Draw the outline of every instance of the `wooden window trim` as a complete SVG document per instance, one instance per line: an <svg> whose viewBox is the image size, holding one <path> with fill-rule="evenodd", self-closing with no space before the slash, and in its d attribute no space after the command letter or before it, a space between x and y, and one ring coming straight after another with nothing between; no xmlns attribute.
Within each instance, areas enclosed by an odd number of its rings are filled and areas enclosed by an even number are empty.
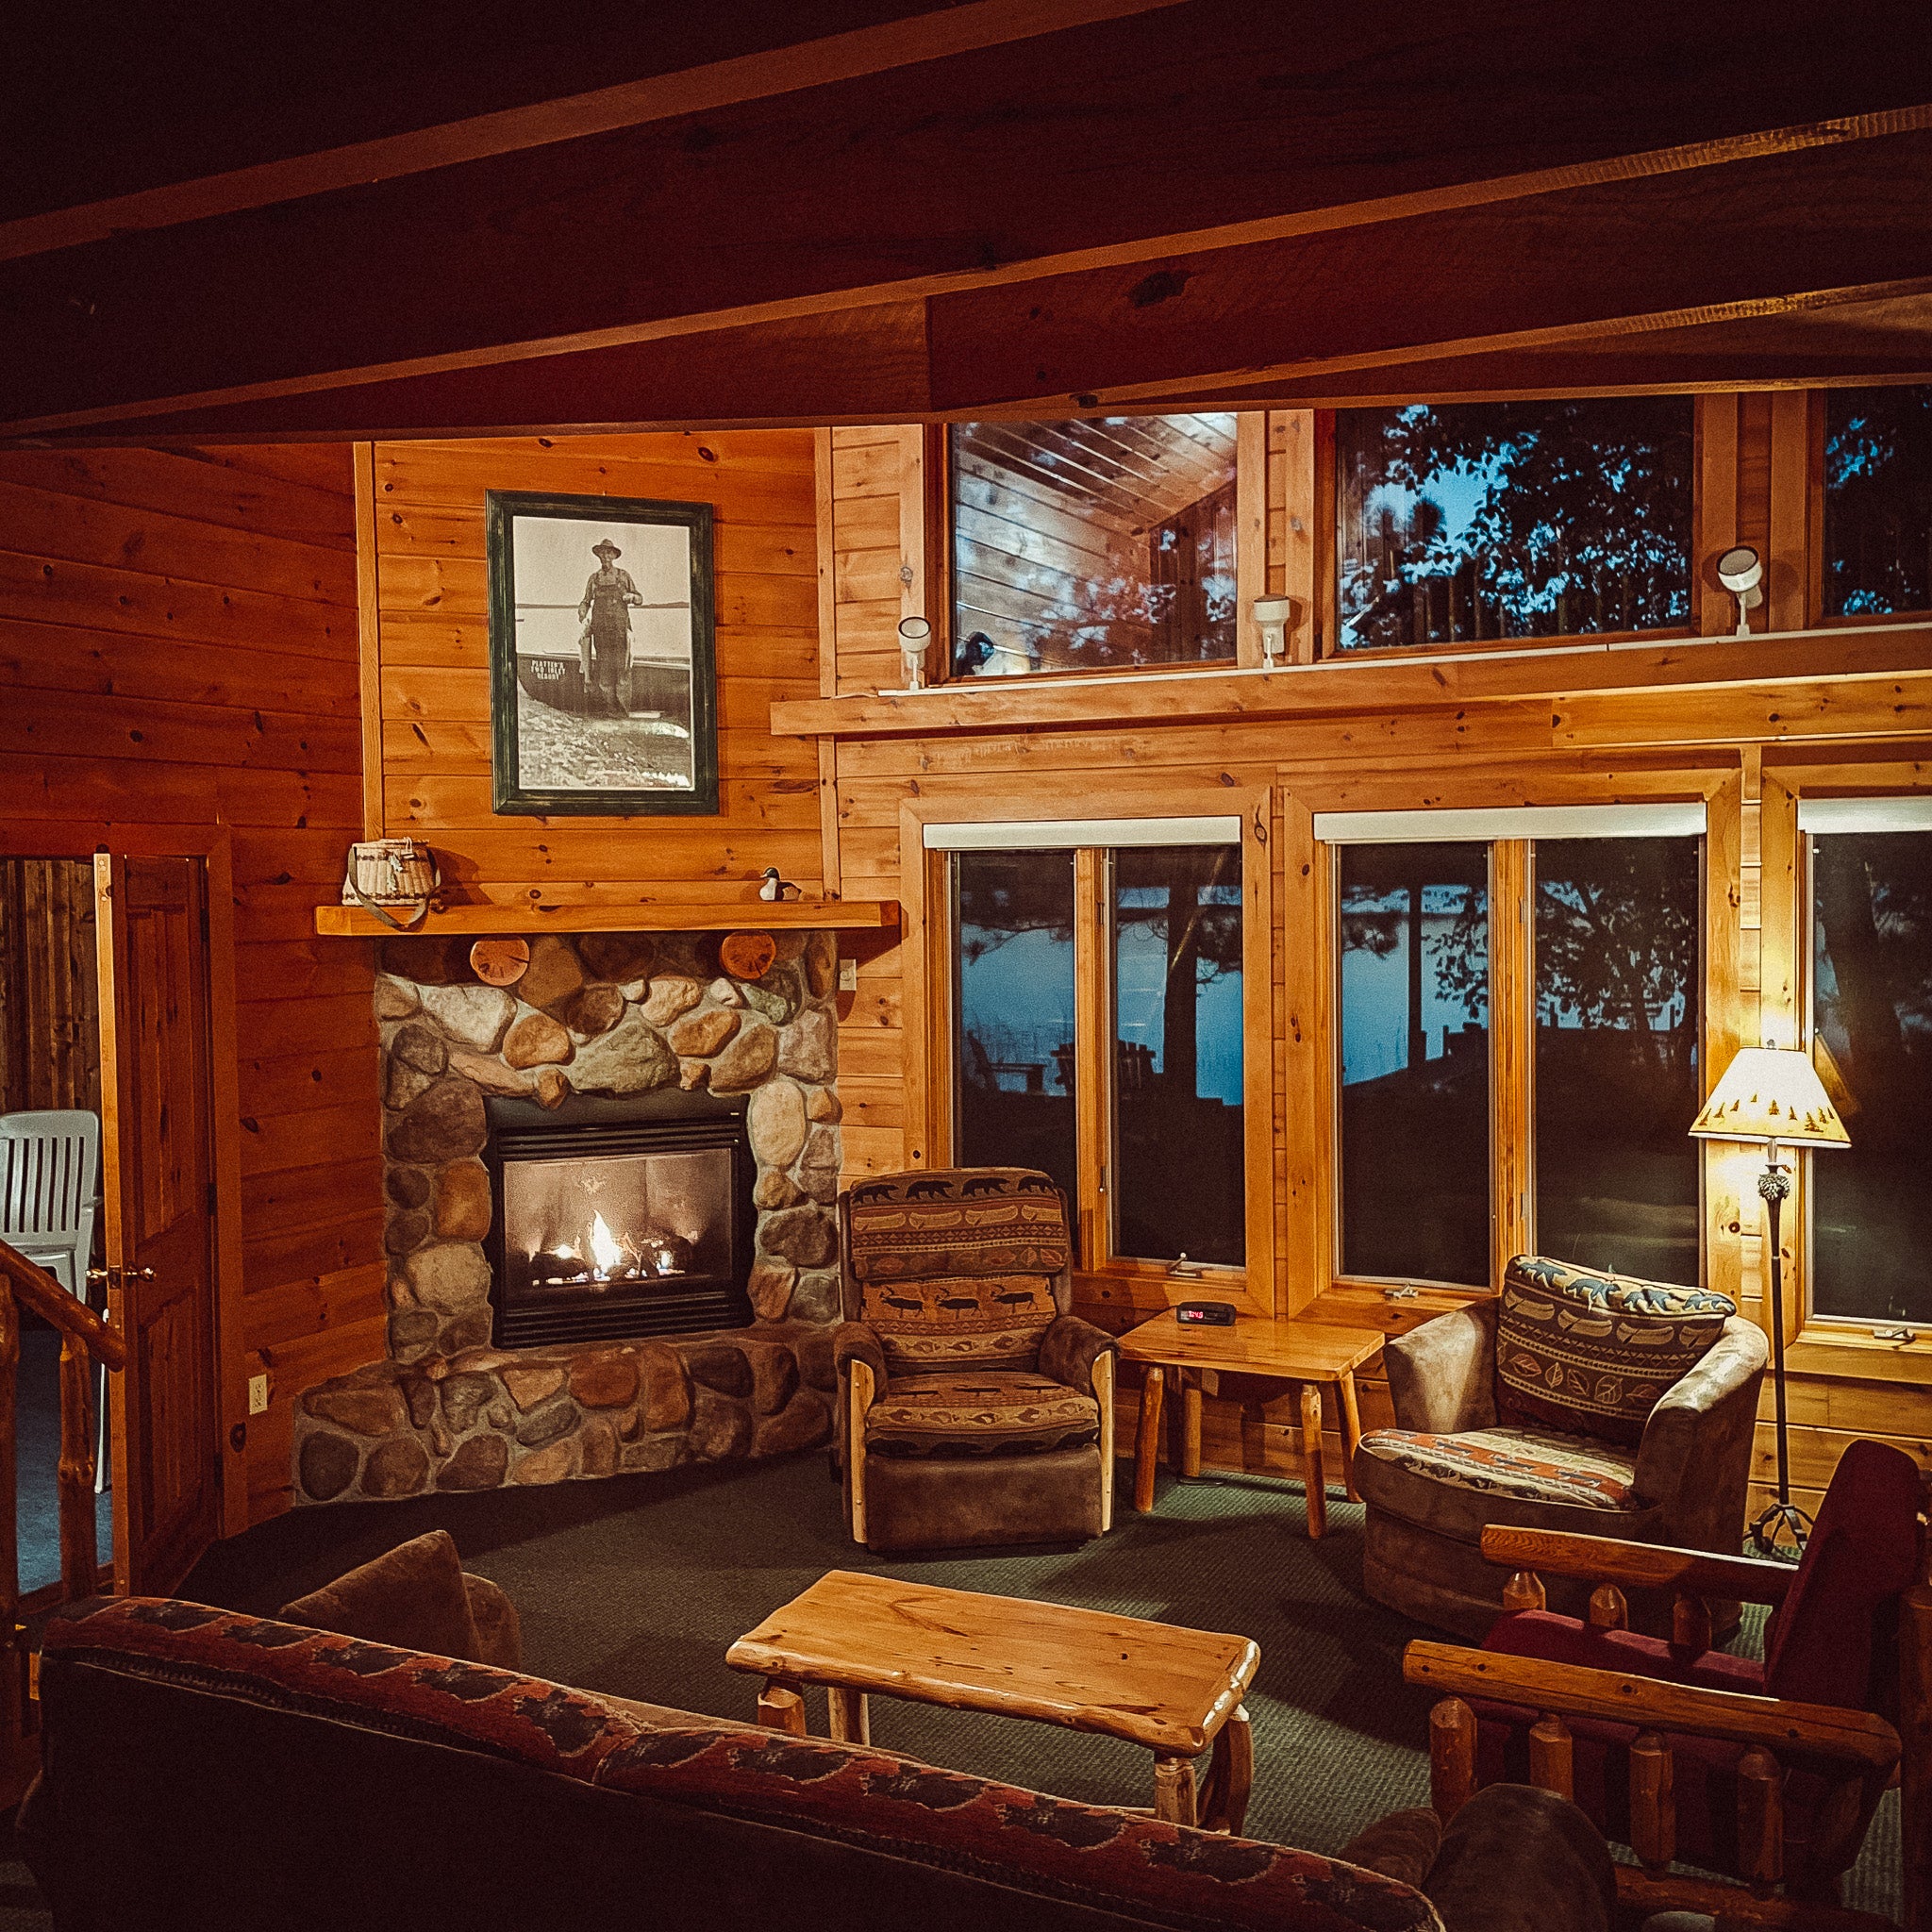
<svg viewBox="0 0 1932 1932"><path fill-rule="evenodd" d="M1491 1287L1345 1274L1340 1267L1340 1057L1337 851L1313 838L1314 813L1333 809L1479 808L1500 803L1544 807L1638 799L1703 800L1707 819L1704 844L1701 1062L1705 1095L1736 1047L1740 1026L1740 908L1743 783L1734 749L1714 747L1697 761L1674 770L1647 763L1615 771L1611 788L1576 772L1506 773L1500 798L1484 791L1479 773L1444 787L1440 773L1385 773L1340 783L1328 770L1285 765L1276 769L1282 790L1285 1099L1283 1115L1285 1313L1298 1313L1331 1291L1387 1293L1391 1287L1415 1287L1424 1300L1477 1299L1494 1291ZM1719 1143L1706 1142L1701 1245L1707 1284L1737 1297L1740 1274L1736 1187L1725 1192L1717 1171ZM1512 1174L1491 1148L1492 1264L1500 1280L1499 1251L1514 1239L1527 1244L1535 1222L1505 1198ZM1519 1191L1533 1191L1533 1052L1527 1052L1517 1101L1524 1124ZM1492 967L1491 1081L1499 1061ZM1491 944L1493 960L1498 925L1492 862Z"/></svg>
<svg viewBox="0 0 1932 1932"><path fill-rule="evenodd" d="M1075 1096L1079 1163L1077 1295L1142 1316L1203 1292L1233 1302L1243 1314L1276 1315L1279 1274L1275 1243L1274 1042L1276 1027L1272 950L1274 916L1271 787L1181 788L1115 804L1110 817L1148 819L1239 814L1242 817L1243 1134L1246 1262L1241 1269L1210 1268L1199 1276L1174 1277L1161 1263L1111 1257L1098 1182L1111 1075L1111 1005L1104 981L1103 908L1096 888L1097 849L1077 847L1075 928L1076 1019L1081 1030ZM1064 794L1041 789L991 801L928 796L901 804L902 943L917 966L905 982L906 1082L913 1166L948 1166L954 1158L952 945L945 854L924 847L925 824L1060 819L1066 812Z"/></svg>
<svg viewBox="0 0 1932 1932"><path fill-rule="evenodd" d="M1763 897L1767 914L1765 981L1774 978L1769 915L1774 898L1779 902L1782 926L1788 936L1776 965L1789 994L1789 1011L1775 1039L1768 1021L1763 1043L1812 1049L1816 1033L1811 934L1813 908L1810 847L1797 822L1802 798L1924 796L1932 788L1923 764L1792 764L1766 772L1766 788L1777 788L1781 891L1773 891L1772 841L1766 837ZM1890 1323L1874 1317L1821 1316L1811 1307L1815 1272L1809 1183L1813 1154L1805 1151L1793 1165L1793 1190L1786 1210L1786 1337L1789 1372L1893 1381L1932 1382L1932 1324ZM1878 1341L1873 1331L1878 1327L1908 1327L1915 1338L1908 1343ZM1767 798L1766 829L1773 824Z"/></svg>

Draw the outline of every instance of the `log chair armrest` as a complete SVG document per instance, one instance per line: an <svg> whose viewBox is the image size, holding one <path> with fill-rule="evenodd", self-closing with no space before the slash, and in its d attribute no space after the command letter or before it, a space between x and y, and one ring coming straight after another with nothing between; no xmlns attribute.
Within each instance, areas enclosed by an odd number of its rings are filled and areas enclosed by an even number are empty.
<svg viewBox="0 0 1932 1932"><path fill-rule="evenodd" d="M1416 1640L1404 1650L1404 1678L1445 1697L1478 1698L1553 1713L1704 1737L1752 1748L1764 1748L1784 1759L1824 1760L1881 1787L1897 1764L1902 1747L1890 1724L1872 1713L1710 1689L1536 1658Z"/></svg>
<svg viewBox="0 0 1932 1932"><path fill-rule="evenodd" d="M1040 1373L1082 1394L1094 1394L1093 1368L1102 1356L1118 1354L1118 1337L1075 1315L1059 1315L1043 1332L1039 1356Z"/></svg>
<svg viewBox="0 0 1932 1932"><path fill-rule="evenodd" d="M1405 1430L1433 1434L1452 1434L1496 1426L1494 1385L1497 1302L1491 1295L1431 1320L1385 1342L1383 1357L1396 1425Z"/></svg>
<svg viewBox="0 0 1932 1932"><path fill-rule="evenodd" d="M840 1323L833 1332L833 1354L835 1370L842 1379L850 1363L855 1360L862 1361L872 1370L875 1388L883 1389L887 1379L885 1360L882 1344L876 1332L867 1324L856 1320Z"/></svg>
<svg viewBox="0 0 1932 1932"><path fill-rule="evenodd" d="M1483 1558L1500 1568L1575 1577L1623 1588L1667 1590L1682 1594L1769 1604L1781 1604L1796 1574L1794 1567L1774 1561L1627 1541L1610 1538L1491 1524L1481 1531Z"/></svg>

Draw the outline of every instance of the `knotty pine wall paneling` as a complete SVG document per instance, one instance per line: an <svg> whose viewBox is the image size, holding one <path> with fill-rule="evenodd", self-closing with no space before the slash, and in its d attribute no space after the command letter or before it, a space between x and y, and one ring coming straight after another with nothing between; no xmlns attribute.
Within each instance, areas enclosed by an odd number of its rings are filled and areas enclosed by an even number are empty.
<svg viewBox="0 0 1932 1932"><path fill-rule="evenodd" d="M1738 1042L1791 1038L1802 925L1791 904L1796 811L1769 761L1891 758L1857 775L1897 790L1932 789L1932 675L1847 678L1821 638L1815 677L1677 691L1416 705L1370 711L1213 724L1191 718L1181 691L1168 719L1124 726L1037 725L1024 731L840 738L832 760L840 864L846 892L890 898L900 890L900 807L908 799L976 800L996 817L1019 795L1058 797L1070 816L1216 785L1275 785L1273 834L1285 871L1276 890L1274 1092L1248 1097L1278 1122L1275 1208L1288 1312L1402 1331L1457 1301L1456 1291L1424 1287L1417 1302L1391 1303L1374 1287L1333 1280L1328 1103L1308 1057L1332 1052L1326 854L1307 832L1310 808L1531 804L1700 794L1707 800L1707 1023L1711 1078ZM1801 455L1797 407L1761 394L1701 398L1695 626L1706 636L1732 630L1736 606L1706 577L1718 551L1743 541L1765 554L1783 628L1803 607L1795 588L1815 576L1816 521L1793 508L1788 485ZM924 488L901 430L845 428L829 434L832 656L825 693L848 694L897 686L895 584L909 567L910 494ZM1794 1475L1808 1505L1855 1434L1886 1436L1932 1467L1932 1349L1800 1341L1793 1354ZM847 1096L847 1178L944 1157L902 1112L910 1042L901 1023L918 951L910 935L859 961L859 993L841 1000L841 1091ZM1312 656L1334 561L1321 488L1330 421L1320 412L1274 411L1268 420L1265 501L1268 591L1310 600L1291 633L1291 658ZM1712 1153L1706 1173L1709 1276L1762 1321L1759 1242L1749 1166ZM1230 1384L1205 1403L1208 1460L1297 1474L1296 1417L1271 1391ZM1117 1328L1141 1313L1079 1283L1081 1311ZM1361 1379L1365 1427L1389 1419L1386 1382L1374 1363ZM1123 1384L1120 1423L1124 1451L1134 1436L1134 1391ZM1758 1499L1771 1464L1771 1433L1760 1429Z"/></svg>
<svg viewBox="0 0 1932 1932"><path fill-rule="evenodd" d="M374 558L364 558L364 595L375 610L374 663L380 715L382 830L428 841L458 897L506 903L541 889L585 898L716 898L721 889L752 886L770 864L812 894L823 887L817 747L769 734L769 706L776 699L819 694L817 549L812 431L786 430L363 444ZM713 817L541 819L492 813L485 492L492 490L710 503L714 507L721 813Z"/></svg>
<svg viewBox="0 0 1932 1932"><path fill-rule="evenodd" d="M229 1531L289 1507L292 1396L308 1386L382 1354L385 1321L370 949L315 938L313 907L336 895L345 847L361 827L355 546L349 454L342 446L0 453L0 844L48 848L79 837L82 858L117 828L225 828L232 862L237 1027L216 1082L237 1091L241 1283L224 1283L223 1333L240 1338L244 1373L271 1374L270 1411L245 1418L245 1379L228 1363L223 1385L225 1525ZM245 1448L234 1451L227 1432L245 1420Z"/></svg>

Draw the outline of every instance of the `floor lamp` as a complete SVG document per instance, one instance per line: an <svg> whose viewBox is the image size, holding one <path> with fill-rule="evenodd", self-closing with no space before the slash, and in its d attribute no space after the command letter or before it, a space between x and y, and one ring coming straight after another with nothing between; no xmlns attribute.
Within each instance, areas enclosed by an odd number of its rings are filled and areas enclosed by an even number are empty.
<svg viewBox="0 0 1932 1932"><path fill-rule="evenodd" d="M1770 1268L1770 1305L1774 1386L1777 1498L1751 1525L1752 1541L1766 1555L1778 1553L1781 1538L1801 1553L1811 1525L1808 1516L1791 1502L1790 1489L1781 1244L1781 1208L1790 1191L1790 1170L1778 1159L1781 1147L1843 1148L1850 1139L1806 1052L1749 1046L1737 1052L1689 1132L1697 1138L1762 1144L1767 1161L1757 1185L1764 1204Z"/></svg>

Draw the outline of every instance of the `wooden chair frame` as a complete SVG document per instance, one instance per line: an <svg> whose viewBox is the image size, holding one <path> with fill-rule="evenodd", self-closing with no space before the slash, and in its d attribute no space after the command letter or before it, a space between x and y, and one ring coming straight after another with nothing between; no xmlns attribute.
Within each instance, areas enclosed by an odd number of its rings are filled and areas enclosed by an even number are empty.
<svg viewBox="0 0 1932 1932"><path fill-rule="evenodd" d="M1709 1913L1721 1929L1770 1925L1834 1932L1885 1932L1891 1922L1840 1907L1832 1898L1795 1896L1784 1886L1783 1794L1786 1753L1838 1782L1819 1812L1827 1856L1861 1843L1884 1790L1901 1783L1905 1932L1932 1931L1932 1616L1922 1557L1921 1580L1903 1599L1900 1628L1901 1730L1872 1713L1677 1684L1638 1675L1426 1641L1411 1642L1405 1651L1404 1678L1443 1693L1430 1718L1431 1801L1445 1823L1475 1790L1476 1720L1470 1697L1535 1708L1540 1718L1530 1731L1530 1782L1567 1798L1574 1795L1572 1717L1639 1725L1629 1752L1631 1839L1640 1865L1617 1868L1620 1900L1650 1911L1675 1909ZM1781 1604L1796 1573L1782 1563L1587 1536L1491 1524L1482 1534L1483 1557L1512 1571L1504 1600L1509 1610L1544 1607L1541 1573L1596 1580L1587 1622L1598 1629L1624 1628L1627 1589L1670 1590L1674 1595L1672 1647L1692 1656L1710 1646L1710 1598ZM1671 1732L1742 1745L1738 1797L1741 1885L1670 1872L1676 1845Z"/></svg>

